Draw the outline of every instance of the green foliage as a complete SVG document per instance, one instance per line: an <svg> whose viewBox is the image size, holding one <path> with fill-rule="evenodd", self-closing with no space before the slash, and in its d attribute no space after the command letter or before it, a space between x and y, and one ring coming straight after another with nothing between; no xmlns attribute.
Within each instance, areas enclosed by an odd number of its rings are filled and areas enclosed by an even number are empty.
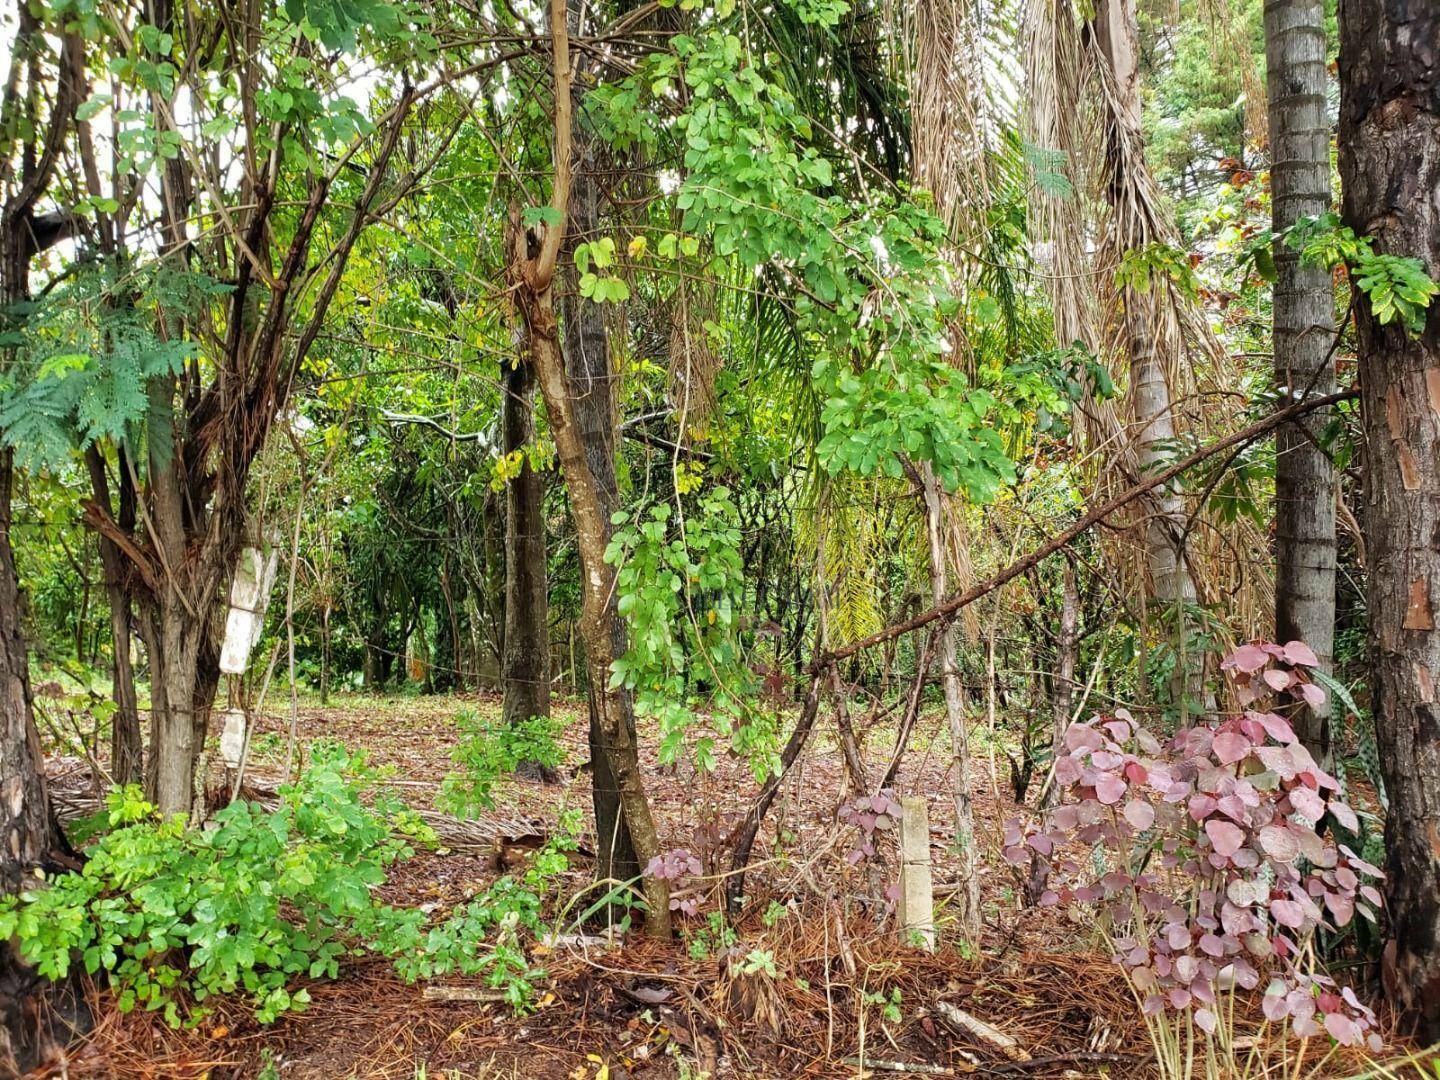
<svg viewBox="0 0 1440 1080"><path fill-rule="evenodd" d="M673 198L686 234L706 238L713 260L730 260L787 292L799 333L819 354L809 367L814 390L824 403L817 456L829 472L898 473L901 455L930 462L946 487L986 500L1014 476L994 426L995 388L976 389L945 358L951 347L951 321L961 312L941 253L946 228L936 216L891 192L866 191L862 199L839 188L834 167L817 144L811 124L788 89L768 74L774 68L746 50L742 37L723 19L672 40L673 51L651 54L633 78L594 92L602 132L614 145L656 147L677 132L686 169ZM671 96L677 79L689 88L684 107L671 122Z"/></svg>
<svg viewBox="0 0 1440 1080"><path fill-rule="evenodd" d="M706 704L717 733L730 741L732 751L746 758L761 781L778 765L778 731L773 714L754 703L753 676L745 664L738 633L745 585L737 509L727 488L718 485L701 495L693 512L681 517L670 503L655 503L644 514L617 513L613 519L616 528L605 557L617 570L618 609L629 627L629 651L612 665L611 684L634 692L637 713L656 722L660 735L660 758L666 763L677 760L698 723L700 704ZM695 737L690 747L697 766L710 771L716 765L714 735L707 732Z"/></svg>
<svg viewBox="0 0 1440 1080"><path fill-rule="evenodd" d="M1129 288L1140 293L1148 293L1155 282L1168 282L1188 298L1195 299L1199 292L1199 282L1188 255L1167 243L1156 241L1142 247L1129 249L1123 255L1115 274L1116 288Z"/></svg>
<svg viewBox="0 0 1440 1080"><path fill-rule="evenodd" d="M1350 227L1342 224L1337 214L1331 212L1300 221L1287 232L1284 243L1301 252L1302 260L1307 264L1329 268L1343 265L1349 268L1352 282L1368 300L1374 317L1382 326L1398 322L1412 338L1424 332L1428 308L1440 289L1426 273L1422 262L1417 258L1375 253L1371 238L1357 235Z"/></svg>
<svg viewBox="0 0 1440 1080"><path fill-rule="evenodd" d="M1053 198L1068 199L1074 196L1074 187L1066 173L1069 156L1062 150L1042 147L1023 141L1021 147L1023 158L1030 169L1036 185L1044 194Z"/></svg>
<svg viewBox="0 0 1440 1080"><path fill-rule="evenodd" d="M686 932L686 947L688 955L694 960L704 960L732 948L738 941L738 935L734 929L727 924L723 912L717 911L707 912L705 925Z"/></svg>
<svg viewBox="0 0 1440 1080"><path fill-rule="evenodd" d="M577 811L562 812L554 834L533 857L520 882L506 875L437 925L427 928L424 915L414 910L386 909L377 950L394 958L397 971L408 981L451 975L483 976L487 986L502 991L505 1002L518 1013L532 1009L536 982L545 976L544 970L530 966L523 948L524 936L541 936L547 929L542 920L543 899L567 869L583 823Z"/></svg>
<svg viewBox="0 0 1440 1080"><path fill-rule="evenodd" d="M371 807L361 801L362 785L374 777L361 756L350 757L336 747L316 746L312 766L298 782L280 789L281 805L271 813L250 802L236 802L215 814L213 829L189 829L179 817L161 821L133 786L109 796L110 831L90 849L84 870L59 877L46 887L0 901L0 935L17 937L22 956L45 976L60 979L78 962L89 973L107 972L123 1012L138 1006L161 1011L173 1026L186 1021L182 994L201 1006L187 1012L191 1021L204 1014L203 1003L211 994L245 992L263 1023L308 1004L308 991L292 988L296 979L336 976L340 960L377 926L382 910L370 891L384 881L386 866L412 853L412 841L434 839L424 823L383 791L373 792Z"/></svg>
<svg viewBox="0 0 1440 1080"><path fill-rule="evenodd" d="M496 715L481 715L472 709L464 709L455 718L461 736L449 754L460 771L444 778L438 801L442 807L460 815L472 815L495 807L494 788L498 782L515 771L522 763L531 762L547 768L557 768L563 763L564 753L557 740L562 724L551 717L536 716L513 724L506 724Z"/></svg>
<svg viewBox="0 0 1440 1080"><path fill-rule="evenodd" d="M0 377L0 441L16 450L17 464L32 469L64 463L73 449L104 440L122 443L147 416L147 384L154 376L178 374L185 362L197 354L194 345L182 339L168 340L157 331L157 311L164 309L178 316L198 315L204 306L231 289L205 275L159 267L131 271L122 277L116 267L82 273L44 301L24 306L22 331L13 335L17 356Z"/></svg>
<svg viewBox="0 0 1440 1080"><path fill-rule="evenodd" d="M355 51L359 30L368 27L381 36L393 34L400 26L400 7L382 0L285 0L285 10L293 21L305 25L329 49Z"/></svg>
<svg viewBox="0 0 1440 1080"><path fill-rule="evenodd" d="M368 953L393 958L399 975L409 981L449 974L481 976L516 1010L528 1009L541 971L528 964L522 938L542 932L541 907L576 846L578 814L564 815L554 836L536 855L520 880L506 875L433 927L424 911L386 906L374 897L389 865L413 854L413 842L434 843L435 835L418 817L373 782L378 774L359 756L320 743L312 749L312 765L297 783L281 788L281 806L270 812L250 802L235 802L215 815L213 829L188 829L179 817L161 821L135 786L108 796L108 832L89 849L86 867L19 896L0 899L0 935L17 938L22 956L48 978L62 978L78 963L90 974L107 973L121 1009L160 1010L171 1025L193 1024L205 1015L205 1000L216 994L245 993L262 1024L309 1004L309 993L298 981L336 977L344 957Z"/></svg>

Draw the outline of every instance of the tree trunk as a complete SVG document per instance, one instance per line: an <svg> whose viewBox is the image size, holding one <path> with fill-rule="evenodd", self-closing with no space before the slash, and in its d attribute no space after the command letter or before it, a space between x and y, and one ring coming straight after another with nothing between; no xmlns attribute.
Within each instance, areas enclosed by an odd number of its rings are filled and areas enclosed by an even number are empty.
<svg viewBox="0 0 1440 1080"><path fill-rule="evenodd" d="M42 751L33 713L18 583L12 541L13 451L0 451L0 894L16 893L37 869L53 872L77 866L49 803ZM0 105L0 129L16 131L24 118L32 128L18 172L7 171L0 227L0 329L11 330L10 319L23 316L14 307L28 299L31 261L39 251L70 235L75 223L68 214L57 224L51 215L36 216L34 206L49 187L78 95L80 37L65 36L60 54L57 87L47 120L40 125L40 69L46 44L34 8L20 4L12 51L15 71L28 65L27 91L22 97L12 85ZM54 1056L74 1032L87 1028L90 1020L74 975L57 984L44 979L18 956L13 941L0 942L0 1074L19 1075ZM0 361L13 358L8 346Z"/></svg>
<svg viewBox="0 0 1440 1080"><path fill-rule="evenodd" d="M200 632L195 604L207 609L212 598L186 596L186 583L179 571L188 558L178 461L179 452L173 403L174 376L152 378L149 388L148 424L150 512L162 569L159 593L153 598L151 621L154 651L151 656L152 706L152 776L146 778L161 813L189 815L193 799L197 745L193 706Z"/></svg>
<svg viewBox="0 0 1440 1080"><path fill-rule="evenodd" d="M560 302L564 325L564 360L576 433L583 449L604 524L604 541L596 546L601 556L610 539L609 518L619 506L614 456L617 441L614 384L603 308L580 297L575 274L562 269L563 294ZM612 697L616 724L624 730L626 740L633 744L635 736L633 702L628 690L607 691L609 662L625 653L628 641L612 586L607 588L604 616L609 655L603 664L588 646L589 634L582 615L580 631L587 644L589 700L589 740L593 770L593 798L602 867L611 863L610 876L627 880L642 868L621 809L619 793L606 750L607 737L602 720L602 697ZM578 164L570 204L571 245L585 242L596 232L598 212L592 160L583 141L577 143Z"/></svg>
<svg viewBox="0 0 1440 1080"><path fill-rule="evenodd" d="M47 793L42 753L31 707L27 651L20 621L20 599L10 536L11 521L12 453L0 450L0 831L0 895L18 892L36 869L52 872L76 867L69 847L52 814ZM73 1032L88 1027L88 1015L73 978L55 986L19 959L11 942L0 942L0 1076L21 1074L53 1056Z"/></svg>
<svg viewBox="0 0 1440 1080"><path fill-rule="evenodd" d="M1074 564L1067 558L1064 568L1061 617L1057 640L1057 663L1052 690L1051 761L1056 761L1063 752L1065 733L1071 719L1074 695L1074 678L1078 663L1079 647L1079 597ZM1047 783L1041 798L1042 809L1055 805L1057 790L1053 783Z"/></svg>
<svg viewBox="0 0 1440 1080"><path fill-rule="evenodd" d="M1058 787L1054 781L1053 767L1064 751L1064 738L1074 706L1074 677L1078 662L1079 644L1079 597L1074 564L1067 558L1064 565L1061 615L1056 642L1057 664L1052 680L1051 700L1050 764L1043 782L1037 807L1042 813L1058 803ZM1049 860L1032 851L1026 897L1031 904L1037 904L1048 883L1050 870Z"/></svg>
<svg viewBox="0 0 1440 1080"><path fill-rule="evenodd" d="M34 722L28 671L28 658L20 616L20 597L11 541L13 467L11 451L0 451L0 724L4 724L0 745L0 815L4 833L0 837L0 892L14 892L33 868L55 865L53 854L67 849L50 812L38 732Z"/></svg>
<svg viewBox="0 0 1440 1080"><path fill-rule="evenodd" d="M958 903L960 923L968 939L977 941L981 928L980 883L964 690L958 670L955 639L955 623L952 619L940 633L939 651L952 753L948 777L953 797L956 828L955 842L960 856ZM949 511L939 484L932 470L927 463L921 467L929 547L931 597L933 603L940 603L948 593L949 546L946 541Z"/></svg>
<svg viewBox="0 0 1440 1080"><path fill-rule="evenodd" d="M116 708L112 721L110 777L117 786L143 781L143 750L131 649L133 625L130 593L126 586L128 563L116 543L103 534L97 534L111 619L112 653L112 697ZM86 448L85 457L94 499L109 513L112 507L105 461L98 446ZM121 529L131 532L136 522L136 505L133 486L124 472L124 454L121 450L120 503L116 520Z"/></svg>
<svg viewBox="0 0 1440 1080"><path fill-rule="evenodd" d="M1323 408L1279 429L1276 434L1275 509L1276 579L1275 640L1302 640L1311 646L1325 671L1331 667L1335 616L1336 537L1336 499L1334 466L1319 441L1331 413ZM1321 215L1331 208L1329 126L1326 114L1326 40L1323 0L1267 0L1264 10L1271 152L1272 226L1277 235L1303 217ZM1334 372L1331 349L1335 328L1333 290L1328 269L1302 265L1299 252L1279 239L1273 247L1277 277L1272 298L1276 389L1290 402L1334 392ZM1328 705L1317 709L1301 708L1294 721L1298 735L1317 761L1328 764L1332 756Z"/></svg>
<svg viewBox="0 0 1440 1080"><path fill-rule="evenodd" d="M1422 335L1411 339L1398 324L1378 325L1365 298L1357 297L1356 312L1366 468L1364 528L1367 552L1373 704L1383 775L1390 802L1386 825L1388 936L1382 968L1390 1001L1417 1029L1422 1043L1440 1039L1440 788L1440 636L1434 625L1440 598L1440 311L1432 306ZM1359 234L1370 236L1378 253L1419 258L1432 278L1440 278L1440 9L1429 0L1340 0L1340 163L1345 221Z"/></svg>
<svg viewBox="0 0 1440 1080"><path fill-rule="evenodd" d="M1144 156L1140 89L1138 31L1133 0L1098 0L1090 29L1098 55L1108 70L1110 107L1105 126L1105 193L1111 208L1109 245L1116 259L1160 239L1155 201L1159 199ZM1157 281L1145 292L1128 285L1121 290L1120 338L1129 360L1129 407L1136 467L1141 477L1164 468L1173 449L1177 433L1173 394L1161 349L1160 289L1169 287ZM1185 505L1180 486L1171 483L1154 493L1142 533L1151 592L1175 617L1175 643L1181 659L1171 686L1172 696L1184 713L1187 699L1198 699L1203 692L1203 665L1186 653L1188 608L1195 603L1197 594L1184 552Z"/></svg>
<svg viewBox="0 0 1440 1080"><path fill-rule="evenodd" d="M523 323L520 319L518 355L513 363L501 361L501 399L502 455L521 454L519 471L506 482L505 591L502 677L503 683L503 721L508 725L550 714L550 658L548 616L546 546L542 478L525 453L534 439L535 374ZM559 776L531 761L521 764L521 774L555 783Z"/></svg>
<svg viewBox="0 0 1440 1080"><path fill-rule="evenodd" d="M640 769L630 693L608 685L612 663L624 652L624 625L618 614L614 568L605 562L616 498L614 463L616 431L612 365L601 311L578 295L573 272L567 273L565 347L562 354L552 288L560 246L569 231L571 241L589 239L599 215L588 140L573 122L569 22L579 22L579 4L567 12L567 0L551 0L549 13L554 65L555 107L553 207L561 218L534 241L518 222L518 206L511 210L509 270L515 285L512 293L524 323L576 526L582 592L581 631L586 647L590 677L592 768L597 830L597 874L626 880L659 854L659 841ZM668 938L671 928L668 885L661 877L644 877L648 933ZM572 184L572 147L580 165ZM621 856L634 862L621 866Z"/></svg>

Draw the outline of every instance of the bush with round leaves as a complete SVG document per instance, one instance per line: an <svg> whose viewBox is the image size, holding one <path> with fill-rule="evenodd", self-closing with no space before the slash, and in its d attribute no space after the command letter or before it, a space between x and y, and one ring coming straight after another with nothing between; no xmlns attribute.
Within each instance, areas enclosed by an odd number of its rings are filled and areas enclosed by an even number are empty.
<svg viewBox="0 0 1440 1080"><path fill-rule="evenodd" d="M1263 1014L1303 1038L1324 1031L1342 1044L1380 1046L1374 1015L1354 994L1308 964L1308 940L1320 926L1342 927L1358 916L1374 921L1382 898L1374 883L1382 872L1316 827L1328 819L1354 831L1356 815L1341 797L1339 782L1314 761L1283 714L1263 706L1315 707L1326 698L1310 674L1317 658L1302 642L1246 644L1228 656L1221 667L1233 677L1243 712L1182 730L1164 743L1124 710L1069 727L1055 765L1055 781L1067 798L1038 823L1007 822L1004 854L1011 863L1028 865L1034 853L1051 864L1050 886L1039 899L1043 906L1078 903L1098 908L1120 964L1141 997L1146 1014L1190 1010L1197 1028L1211 1034L1220 1022L1218 999L1229 986L1255 990L1264 979Z"/></svg>

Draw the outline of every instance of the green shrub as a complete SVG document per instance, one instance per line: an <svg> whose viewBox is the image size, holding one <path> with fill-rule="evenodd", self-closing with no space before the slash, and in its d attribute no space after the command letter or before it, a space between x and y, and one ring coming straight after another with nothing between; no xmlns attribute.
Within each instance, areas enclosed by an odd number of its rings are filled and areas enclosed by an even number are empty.
<svg viewBox="0 0 1440 1080"><path fill-rule="evenodd" d="M172 1026L200 1019L211 994L245 992L262 1023L309 1003L299 979L334 978L345 955L368 953L395 957L398 972L409 980L447 973L484 974L516 1009L528 1004L538 972L527 967L519 932L539 928L541 901L532 883L505 878L434 928L423 912L380 904L373 895L391 863L413 854L413 842L434 842L434 832L394 797L377 790L363 800L374 774L360 756L317 745L310 767L297 783L282 788L276 811L239 801L216 813L212 829L190 829L179 818L161 819L133 786L110 795L109 831L88 849L85 869L57 877L45 887L0 900L0 938L16 937L22 956L48 978L63 978L77 963L90 973L107 972L123 1012L138 1006L161 1011ZM563 853L549 852L551 872L565 868Z"/></svg>
<svg viewBox="0 0 1440 1080"><path fill-rule="evenodd" d="M496 715L482 716L469 709L457 713L456 723L461 735L451 753L451 760L460 770L444 778L438 802L442 808L458 815L466 816L495 807L493 788L503 778L513 773L522 763L532 762L546 768L558 768L563 761L563 750L556 739L562 725L556 719L539 716L508 725Z"/></svg>

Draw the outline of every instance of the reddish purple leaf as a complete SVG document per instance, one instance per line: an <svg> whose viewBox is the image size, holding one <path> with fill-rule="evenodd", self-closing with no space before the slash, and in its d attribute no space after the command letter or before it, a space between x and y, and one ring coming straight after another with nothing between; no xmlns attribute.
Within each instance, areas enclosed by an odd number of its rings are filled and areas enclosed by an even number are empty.
<svg viewBox="0 0 1440 1080"><path fill-rule="evenodd" d="M1330 912L1337 927L1344 927L1353 919L1355 908L1355 903L1353 895L1341 892L1327 892L1324 898L1326 907Z"/></svg>
<svg viewBox="0 0 1440 1080"><path fill-rule="evenodd" d="M1105 805L1113 805L1119 802L1127 790L1127 783L1118 776L1108 773L1104 773L1096 778L1095 784L1096 798Z"/></svg>
<svg viewBox="0 0 1440 1080"><path fill-rule="evenodd" d="M1292 900L1276 899L1271 901L1269 908L1272 915L1281 925L1294 929L1300 929L1305 923L1305 912L1301 904Z"/></svg>
<svg viewBox="0 0 1440 1080"><path fill-rule="evenodd" d="M1359 822L1353 810L1345 803L1337 799L1332 799L1329 803L1329 811L1339 824L1348 831L1352 833L1359 833Z"/></svg>
<svg viewBox="0 0 1440 1080"><path fill-rule="evenodd" d="M1262 677L1267 685L1276 691L1282 691L1290 687L1297 678L1292 671L1282 669L1270 668L1263 672Z"/></svg>
<svg viewBox="0 0 1440 1080"><path fill-rule="evenodd" d="M1217 759L1224 765L1230 765L1244 758L1251 748L1251 740L1238 731L1221 732L1214 737L1211 748Z"/></svg>
<svg viewBox="0 0 1440 1080"><path fill-rule="evenodd" d="M1262 725L1267 734L1278 743L1288 745L1296 741L1296 736L1292 727L1286 719L1273 712L1252 712L1245 714L1251 719Z"/></svg>
<svg viewBox="0 0 1440 1080"><path fill-rule="evenodd" d="M1238 648L1226 657L1221 664L1222 670L1236 670L1243 673L1253 673L1266 665L1270 658L1268 653L1258 645L1252 644L1246 644Z"/></svg>
<svg viewBox="0 0 1440 1080"><path fill-rule="evenodd" d="M1312 824L1317 823L1323 818L1325 810L1325 801L1311 789L1302 785L1291 790L1288 797L1296 812Z"/></svg>
<svg viewBox="0 0 1440 1080"><path fill-rule="evenodd" d="M1218 819L1211 819L1205 823L1205 831L1211 842L1216 853L1225 857L1231 856L1243 846L1245 839L1244 831L1232 823Z"/></svg>
<svg viewBox="0 0 1440 1080"><path fill-rule="evenodd" d="M1276 825L1270 825L1261 829L1259 835L1260 846L1268 856L1280 862L1291 863L1300 855L1300 844L1287 828Z"/></svg>
<svg viewBox="0 0 1440 1080"><path fill-rule="evenodd" d="M1298 640L1287 642L1283 647L1283 659L1289 664L1311 667L1315 667L1319 665L1318 657L1309 646Z"/></svg>
<svg viewBox="0 0 1440 1080"><path fill-rule="evenodd" d="M1354 1021L1340 1012L1331 1012L1325 1016L1324 1025L1327 1032L1339 1043L1346 1046L1355 1045L1362 1041L1362 1031Z"/></svg>
<svg viewBox="0 0 1440 1080"><path fill-rule="evenodd" d="M1155 818L1155 812L1152 806L1142 800L1132 800L1127 803L1124 812L1124 817L1131 826L1140 831L1144 831L1153 825Z"/></svg>

